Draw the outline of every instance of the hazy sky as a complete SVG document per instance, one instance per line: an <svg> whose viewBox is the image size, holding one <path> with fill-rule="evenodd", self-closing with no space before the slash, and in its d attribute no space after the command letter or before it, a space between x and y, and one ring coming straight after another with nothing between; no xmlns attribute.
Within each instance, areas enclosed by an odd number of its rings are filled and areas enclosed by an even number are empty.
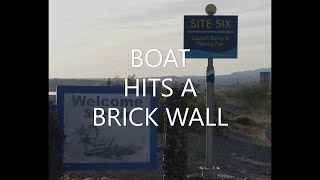
<svg viewBox="0 0 320 180"><path fill-rule="evenodd" d="M238 59L214 59L216 75L229 74L236 71L253 70L260 68L271 67L271 0L218 0L214 1L204 0L132 0L128 1L114 0L49 0L49 78L103 78L119 76L124 78L135 73L138 77L161 76L176 76L193 75L202 76L206 75L207 59L187 59L186 68L175 68L171 62L166 68L151 68L146 66L138 68L131 68L131 49L136 48L146 51L155 48L161 50L165 57L169 49L183 49L183 15L205 15L205 6L211 2L217 6L217 15L238 15ZM180 53L176 53L176 57L181 65L181 58Z"/></svg>

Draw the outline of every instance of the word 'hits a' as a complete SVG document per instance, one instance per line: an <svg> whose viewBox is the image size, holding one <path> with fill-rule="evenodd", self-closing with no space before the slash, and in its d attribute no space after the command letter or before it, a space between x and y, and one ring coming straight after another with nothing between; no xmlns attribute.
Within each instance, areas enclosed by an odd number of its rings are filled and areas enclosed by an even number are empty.
<svg viewBox="0 0 320 180"><path fill-rule="evenodd" d="M155 68L159 67L162 63L163 61L163 57L162 52L156 49L152 49L148 50L144 56L144 60L142 59L143 53L140 49L132 49L132 67L140 67L143 65L144 61L148 67ZM173 50L171 48L166 55L164 62L162 67L166 67L168 63L172 63L178 68L179 66L175 55ZM176 51L181 52L182 52L182 67L184 67L186 66L185 57L185 53L191 50L189 49L179 49ZM151 64L149 59L149 55L152 54L153 54L159 57L156 64Z"/></svg>
<svg viewBox="0 0 320 180"><path fill-rule="evenodd" d="M142 80L142 86L141 88L139 83L140 81L137 77L136 82L136 84L131 86L128 84L128 80L126 77L125 82L125 97L128 97L128 93L129 89L134 89L136 92L136 97L139 97L140 91L139 89L142 88L142 96L145 97L146 95L146 80L144 77ZM185 93L188 92L192 92L195 98L197 95L194 87L190 78L188 78L183 89L182 94L181 92L181 97L184 97ZM169 97L173 94L173 90L167 84L166 86L166 81L173 81L172 78L166 78L162 80L162 81L162 85L165 89L169 91L169 94L167 94L161 93L162 97ZM156 89L156 83L160 81L161 81L161 79L159 78L148 78L147 81L152 82L153 91L152 93L153 97L156 97L157 94ZM190 87L190 88L187 87L191 86Z"/></svg>

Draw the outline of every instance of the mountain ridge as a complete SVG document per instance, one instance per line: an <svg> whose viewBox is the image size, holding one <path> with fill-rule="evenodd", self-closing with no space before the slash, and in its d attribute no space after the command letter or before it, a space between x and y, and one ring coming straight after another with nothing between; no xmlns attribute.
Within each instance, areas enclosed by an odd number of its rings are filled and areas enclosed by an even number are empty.
<svg viewBox="0 0 320 180"><path fill-rule="evenodd" d="M241 71L232 73L228 75L217 75L215 79L215 86L218 88L222 87L226 87L234 85L239 81L239 83L243 83L258 82L260 78L260 72L270 72L271 75L271 68L261 68L251 71ZM49 91L55 91L56 87L56 86L61 85L84 86L100 86L105 84L108 78L109 77L105 78L55 78L49 79ZM168 78L172 78L174 83L175 82L179 82L177 83L185 82L187 78L189 78L195 83L201 84L200 85L200 89L201 89L205 88L206 80L206 76L162 76L160 77L152 77L155 78L162 78L160 79ZM124 78L118 78L119 82L124 82ZM115 77L110 77L111 80Z"/></svg>

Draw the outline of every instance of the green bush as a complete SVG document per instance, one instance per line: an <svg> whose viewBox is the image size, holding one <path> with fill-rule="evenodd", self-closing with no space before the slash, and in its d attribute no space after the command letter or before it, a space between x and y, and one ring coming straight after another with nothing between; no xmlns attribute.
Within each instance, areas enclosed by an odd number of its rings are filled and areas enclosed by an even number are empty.
<svg viewBox="0 0 320 180"><path fill-rule="evenodd" d="M268 95L269 87L266 85L255 84L251 84L249 85L245 85L241 87L238 93L238 98L241 104L242 104L249 109L254 110L260 109L262 105L265 104L268 99Z"/></svg>
<svg viewBox="0 0 320 180"><path fill-rule="evenodd" d="M271 106L272 102L271 104L271 99L269 96L268 99L263 103L262 104L260 107L260 112L267 114L271 114Z"/></svg>
<svg viewBox="0 0 320 180"><path fill-rule="evenodd" d="M255 125L256 123L254 118L250 116L240 116L236 117L234 121L238 123L238 124L247 125Z"/></svg>
<svg viewBox="0 0 320 180"><path fill-rule="evenodd" d="M232 97L236 96L236 93L228 91L226 92L224 92L223 95L225 97Z"/></svg>

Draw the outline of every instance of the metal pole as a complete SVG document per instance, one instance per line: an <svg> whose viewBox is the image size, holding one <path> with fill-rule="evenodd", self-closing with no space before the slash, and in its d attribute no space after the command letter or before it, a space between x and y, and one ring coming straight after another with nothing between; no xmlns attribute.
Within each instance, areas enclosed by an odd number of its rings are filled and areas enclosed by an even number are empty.
<svg viewBox="0 0 320 180"><path fill-rule="evenodd" d="M208 58L208 64L206 73L207 77L207 94L206 99L207 97L206 105L208 109L209 107L209 120L210 124L214 123L214 77L214 73L213 58ZM214 165L213 148L213 131L214 131L212 126L206 126L206 166L211 169L212 169Z"/></svg>
<svg viewBox="0 0 320 180"><path fill-rule="evenodd" d="M212 124L214 123L214 79L215 79L213 62L213 58L208 58L208 63L206 75L207 75L207 81L206 79L207 85L207 97L206 95L207 101L207 108L209 108L209 123ZM206 167L210 169L209 172L215 171L214 163L213 148L213 143L214 127L210 126L206 126ZM217 9L215 5L211 4L208 4L205 9L207 14L210 16L212 16L216 13Z"/></svg>

